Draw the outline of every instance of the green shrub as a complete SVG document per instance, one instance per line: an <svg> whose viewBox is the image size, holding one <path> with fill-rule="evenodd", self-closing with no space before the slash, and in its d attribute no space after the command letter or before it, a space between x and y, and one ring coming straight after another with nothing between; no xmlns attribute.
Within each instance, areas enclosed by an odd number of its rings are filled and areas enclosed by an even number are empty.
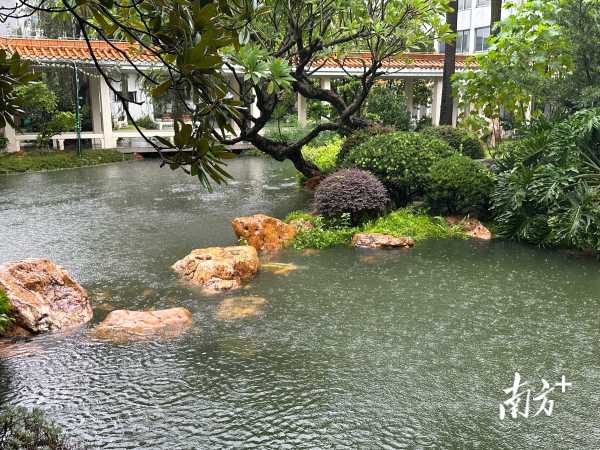
<svg viewBox="0 0 600 450"><path fill-rule="evenodd" d="M0 152L5 151L8 145L8 138L4 137L5 136L0 136Z"/></svg>
<svg viewBox="0 0 600 450"><path fill-rule="evenodd" d="M390 192L394 200L400 206L406 205L415 195L424 193L425 189L429 184L430 168L433 163L454 153L453 149L446 143L438 139L425 137L421 134L413 132L398 132L373 137L351 151L347 156L344 165L349 166L354 166L371 172L381 180Z"/></svg>
<svg viewBox="0 0 600 450"><path fill-rule="evenodd" d="M490 201L490 196L494 188L494 180L491 172L480 163L466 156L457 154L436 162L431 167L431 179L426 194L426 200L433 211L452 214L471 214L478 216L486 212Z"/></svg>
<svg viewBox="0 0 600 450"><path fill-rule="evenodd" d="M358 227L349 226L350 221L346 215L346 219L331 221L320 216L316 216L301 212L293 212L288 215L286 222L296 219L301 219L313 224L313 228L299 231L293 241L293 247L297 249L313 248L322 249L338 246L349 245L354 234L358 232L382 233L398 237L412 237L418 241L430 239L467 238L466 233L458 226L448 226L443 218L430 216L421 211L411 208L403 208Z"/></svg>
<svg viewBox="0 0 600 450"><path fill-rule="evenodd" d="M299 231L294 238L292 245L296 249L303 249L307 248L324 249L348 244L353 236L359 229L350 226L350 219L346 216L336 220L328 220L320 216L316 216L297 211L290 213L284 221L289 222L296 219L301 219L311 223L313 228L306 228Z"/></svg>
<svg viewBox="0 0 600 450"><path fill-rule="evenodd" d="M12 324L13 320L11 316L11 305L9 300L5 292L0 288L0 334L6 330Z"/></svg>
<svg viewBox="0 0 600 450"><path fill-rule="evenodd" d="M440 139L448 143L455 150L473 159L483 159L485 155L482 143L480 141L475 134L465 129L452 127L453 126L439 126L435 127L426 127L420 132L426 136Z"/></svg>
<svg viewBox="0 0 600 450"><path fill-rule="evenodd" d="M147 129L153 130L159 128L159 126L154 120L154 118L149 115L145 115L136 120L137 125L142 128Z"/></svg>
<svg viewBox="0 0 600 450"><path fill-rule="evenodd" d="M417 241L428 239L459 238L465 238L467 234L458 226L448 226L442 217L433 217L420 212L412 208L404 208L395 211L387 215L367 224L363 227L363 231L367 232L388 234L396 237L411 237Z"/></svg>
<svg viewBox="0 0 600 450"><path fill-rule="evenodd" d="M523 138L525 139L509 140L503 141L492 151L493 163L493 170L498 173L512 169L518 164L522 163L531 158L532 162L537 158L540 149L545 147L546 142L536 142L543 137L533 137ZM543 139L547 138L544 135Z"/></svg>
<svg viewBox="0 0 600 450"><path fill-rule="evenodd" d="M433 126L432 123L432 118L429 116L422 116L417 122L416 124L415 131L422 131Z"/></svg>
<svg viewBox="0 0 600 450"><path fill-rule="evenodd" d="M42 412L38 409L34 409L30 411L21 407L7 407L0 415L0 448L8 450L33 450L37 449L52 450L69 450L79 448L68 442L59 428L45 419Z"/></svg>
<svg viewBox="0 0 600 450"><path fill-rule="evenodd" d="M265 128L265 137L283 143L292 143L299 140L309 133L312 129L311 127L289 126L283 126L279 127L275 124L271 124L270 126ZM326 131L321 133L309 143L310 145L315 146L325 145L340 137L335 131Z"/></svg>
<svg viewBox="0 0 600 450"><path fill-rule="evenodd" d="M411 119L410 114L407 110L404 94L402 86L396 83L391 82L379 85L372 88L367 99L367 113L376 114L380 119L383 125L392 127L399 131L407 131L411 129Z"/></svg>
<svg viewBox="0 0 600 450"><path fill-rule="evenodd" d="M306 146L302 149L302 153L305 158L315 163L324 174L329 173L335 170L337 157L342 145L342 139L338 137L325 145L317 146Z"/></svg>
<svg viewBox="0 0 600 450"><path fill-rule="evenodd" d="M383 184L374 176L370 173L359 169L342 169L328 176L320 183L315 192L314 205L316 212L329 219L339 219L345 214L349 217L351 224L356 225L368 219L376 217L382 214L390 203L390 198Z"/></svg>
<svg viewBox="0 0 600 450"><path fill-rule="evenodd" d="M499 236L546 246L563 246L586 250L600 251L600 160L598 156L600 147L600 108L581 111L565 119L552 123L540 123L522 131L524 138L506 145L497 152L494 166L498 172L496 188L492 196L492 207L497 224L497 231Z"/></svg>
<svg viewBox="0 0 600 450"><path fill-rule="evenodd" d="M382 134L388 134L394 132L393 128L388 128L380 126L374 126L356 130L349 134L343 143L337 157L337 165L341 166L347 156L352 150L365 142L372 137Z"/></svg>
<svg viewBox="0 0 600 450"><path fill-rule="evenodd" d="M25 172L51 170L80 167L121 161L131 159L131 155L127 155L115 150L83 150L82 157L78 157L75 152L70 151L62 152L34 152L22 154L6 154L0 155L0 173L20 173Z"/></svg>

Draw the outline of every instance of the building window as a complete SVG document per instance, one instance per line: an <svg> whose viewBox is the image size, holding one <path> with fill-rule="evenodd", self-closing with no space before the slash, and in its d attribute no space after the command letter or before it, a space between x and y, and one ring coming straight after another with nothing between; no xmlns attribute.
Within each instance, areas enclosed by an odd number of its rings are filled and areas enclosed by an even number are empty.
<svg viewBox="0 0 600 450"><path fill-rule="evenodd" d="M476 6L478 7L482 7L489 6L490 4L490 0L477 0Z"/></svg>
<svg viewBox="0 0 600 450"><path fill-rule="evenodd" d="M469 51L470 41L470 31L468 30L461 30L463 31L458 31L457 34L456 49L457 53L468 53Z"/></svg>
<svg viewBox="0 0 600 450"><path fill-rule="evenodd" d="M468 53L470 45L470 31L468 30L457 31L456 46L456 53ZM445 50L445 44L442 40L439 43L439 52L444 54Z"/></svg>
<svg viewBox="0 0 600 450"><path fill-rule="evenodd" d="M490 35L490 26L475 29L475 52L484 51L488 49L488 39Z"/></svg>
<svg viewBox="0 0 600 450"><path fill-rule="evenodd" d="M471 0L458 0L458 11L471 9L472 4Z"/></svg>
<svg viewBox="0 0 600 450"><path fill-rule="evenodd" d="M128 100L131 102L137 102L137 91L129 91L128 94Z"/></svg>

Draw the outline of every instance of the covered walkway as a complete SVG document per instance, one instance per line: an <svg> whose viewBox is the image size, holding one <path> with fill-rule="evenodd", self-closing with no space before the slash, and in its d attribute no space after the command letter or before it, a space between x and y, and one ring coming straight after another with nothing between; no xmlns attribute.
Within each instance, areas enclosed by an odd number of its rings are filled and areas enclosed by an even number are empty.
<svg viewBox="0 0 600 450"><path fill-rule="evenodd" d="M121 79L128 84L127 89L135 89L139 82L137 74L127 58L142 69L160 67L156 58L125 42L90 41L91 53L85 40L0 37L0 47L10 54L18 52L23 59L30 60L33 66L39 65L40 69L54 65L72 65L74 69L90 74L90 106L93 130L81 132L81 139L90 139L96 148L116 148L118 139L140 137L136 130L116 130L114 113L120 104L115 98L105 79L99 76L94 64L94 57L98 64L121 73ZM407 53L399 57L385 60L382 70L384 79L405 80L407 108L413 117L429 113L434 124L438 124L441 99L444 55L435 53ZM333 79L359 75L370 61L369 54L356 53L340 59L330 58L318 62L312 75L323 88L329 88ZM426 80L432 86L432 101L428 111L417 111L413 101L413 85L416 80ZM22 134L8 126L4 131L8 141L8 151L18 151L22 142L37 140L37 134ZM149 137L159 136L169 138L174 135L173 129L159 120L160 130L145 130L144 134ZM307 100L299 95L297 101L298 123L303 126L307 123ZM57 134L52 138L55 148L64 148L64 140L77 138L75 132ZM141 90L134 90L136 101L149 106L145 111L151 110L152 100ZM457 55L457 70L465 69L465 56ZM455 106L454 119L459 116Z"/></svg>

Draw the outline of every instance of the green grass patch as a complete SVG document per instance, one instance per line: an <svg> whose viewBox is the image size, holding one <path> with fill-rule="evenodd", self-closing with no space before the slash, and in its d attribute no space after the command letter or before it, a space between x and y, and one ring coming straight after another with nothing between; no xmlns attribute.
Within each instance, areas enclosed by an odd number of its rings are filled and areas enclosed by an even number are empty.
<svg viewBox="0 0 600 450"><path fill-rule="evenodd" d="M0 333L4 332L12 323L13 319L11 316L11 305L9 300L5 292L0 288Z"/></svg>
<svg viewBox="0 0 600 450"><path fill-rule="evenodd" d="M395 211L385 216L368 223L363 226L363 231L374 233L382 233L397 237L411 237L417 241L431 239L466 238L466 233L458 226L448 226L445 222L442 217L434 217L420 212L412 208L404 208Z"/></svg>
<svg viewBox="0 0 600 450"><path fill-rule="evenodd" d="M448 226L441 217L433 217L413 208L402 208L387 215L358 227L352 227L345 223L337 221L329 221L320 216L316 216L300 211L294 211L285 218L286 222L297 219L307 220L313 224L313 228L300 231L293 240L293 247L297 249L313 248L322 249L349 244L353 235L358 232L382 233L397 237L411 237L417 241L432 239L466 238L466 233L458 226Z"/></svg>
<svg viewBox="0 0 600 450"><path fill-rule="evenodd" d="M0 156L0 173L20 173L62 169L82 167L108 163L118 162L132 159L132 155L122 153L116 150L97 150L91 149L82 151L82 156L78 157L75 151L47 152L30 152L22 154L9 154Z"/></svg>
<svg viewBox="0 0 600 450"><path fill-rule="evenodd" d="M301 230L296 235L292 244L295 249L302 249L309 248L322 249L349 244L353 234L359 231L359 228L351 227L344 223L327 220L321 216L315 216L302 211L295 211L287 215L285 221L288 223L293 220L303 220L312 223L313 228Z"/></svg>

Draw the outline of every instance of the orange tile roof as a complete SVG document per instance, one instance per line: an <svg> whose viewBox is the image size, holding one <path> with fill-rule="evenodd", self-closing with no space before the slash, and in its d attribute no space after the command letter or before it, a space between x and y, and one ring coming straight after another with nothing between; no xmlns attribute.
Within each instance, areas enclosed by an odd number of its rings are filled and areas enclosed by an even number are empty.
<svg viewBox="0 0 600 450"><path fill-rule="evenodd" d="M400 56L384 60L383 65L383 69L392 70L396 69L399 70L403 69L408 70L429 70L434 71L443 70L444 62L444 54L438 53L406 53ZM316 65L332 69L343 67L347 69L362 69L364 65L370 61L370 55L367 53L357 53L338 58L331 57L330 59L317 61ZM456 55L456 69L459 70L466 68L467 55Z"/></svg>
<svg viewBox="0 0 600 450"><path fill-rule="evenodd" d="M6 37L0 37L0 49L4 49L9 53L18 52L24 59L40 61L72 61L93 62L91 55L85 40L65 39L28 38ZM130 59L138 63L150 63L158 61L155 57L147 52L142 52L129 43L120 41L108 43L102 40L89 41L94 54L99 61L104 63L119 62L125 62L126 58L118 50L126 50Z"/></svg>
<svg viewBox="0 0 600 450"><path fill-rule="evenodd" d="M77 61L93 63L90 53L85 40L8 37L0 37L0 49L4 49L11 53L17 52L25 59L40 61ZM143 52L128 42L118 41L112 41L110 44L102 40L92 40L90 44L96 57L100 63L126 62L125 56L114 48L126 51L131 59L137 63L157 63L157 58L147 52ZM383 69L438 71L443 70L444 55L436 53L407 53L395 58L390 58L384 61ZM367 53L354 53L338 59L332 57L315 61L315 66L330 69L341 68L342 64L346 70L359 69L368 64L371 56ZM456 55L456 68L460 70L465 68L466 55Z"/></svg>

